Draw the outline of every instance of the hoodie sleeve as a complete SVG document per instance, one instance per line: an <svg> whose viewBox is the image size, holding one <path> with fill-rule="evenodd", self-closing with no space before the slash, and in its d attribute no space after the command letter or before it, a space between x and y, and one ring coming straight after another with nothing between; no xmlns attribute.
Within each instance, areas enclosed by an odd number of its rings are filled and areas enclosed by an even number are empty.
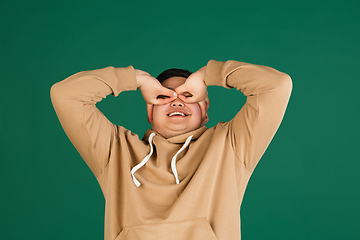
<svg viewBox="0 0 360 240"><path fill-rule="evenodd" d="M130 90L137 90L137 85L135 72L132 66L125 68L115 68L111 67L90 71L84 71L73 75L64 80L53 85L51 89L51 99L55 110L62 126L67 135L77 150L93 172L96 177L100 175L103 169L108 163L110 149L113 143L117 141L118 137L118 128L107 119L99 110L95 104L110 94L117 96L120 92Z"/></svg>
<svg viewBox="0 0 360 240"><path fill-rule="evenodd" d="M236 88L242 92L247 97L247 101L241 109L233 119L223 125L228 131L228 137L238 158L250 172L252 172L275 134L282 120L288 103L292 88L292 82L290 77L286 74L269 67L234 61L221 62L210 60L206 66L205 81L206 85L213 85L222 86L226 88Z"/></svg>

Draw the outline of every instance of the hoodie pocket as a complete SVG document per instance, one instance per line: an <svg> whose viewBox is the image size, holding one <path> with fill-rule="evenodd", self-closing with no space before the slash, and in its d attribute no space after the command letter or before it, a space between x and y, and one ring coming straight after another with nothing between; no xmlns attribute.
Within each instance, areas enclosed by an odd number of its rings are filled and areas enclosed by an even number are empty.
<svg viewBox="0 0 360 240"><path fill-rule="evenodd" d="M125 227L118 236L115 240L218 240L213 230L206 219L207 218L198 218L189 220L174 222L155 224L150 224L135 226Z"/></svg>

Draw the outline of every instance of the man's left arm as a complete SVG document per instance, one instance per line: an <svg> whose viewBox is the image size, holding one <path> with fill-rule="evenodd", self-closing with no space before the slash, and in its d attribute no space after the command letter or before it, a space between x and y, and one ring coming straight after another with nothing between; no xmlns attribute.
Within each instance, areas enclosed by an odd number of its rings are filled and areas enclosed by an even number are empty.
<svg viewBox="0 0 360 240"><path fill-rule="evenodd" d="M236 88L242 92L247 97L247 101L241 109L231 121L221 124L228 132L227 136L232 145L237 158L243 163L248 170L252 172L266 149L277 130L281 122L285 112L292 88L291 78L286 74L269 67L240 62L234 61L219 62L219 61L210 60L206 66L200 69L189 77L184 84L177 88L176 91L181 99L186 102L198 102L203 112L207 112L208 102L206 87L212 85L222 86L229 89ZM185 97L178 93L183 92L189 92L193 95L190 97Z"/></svg>
<svg viewBox="0 0 360 240"><path fill-rule="evenodd" d="M286 74L269 67L240 62L234 61L220 62L212 60L207 65L204 80L207 85L215 85L222 86L226 88L236 88L242 92L247 97L247 101L241 109L233 119L223 125L228 129L228 137L238 158L245 166L248 170L252 172L271 141L281 122L285 112L288 103L292 88L292 82L290 77Z"/></svg>

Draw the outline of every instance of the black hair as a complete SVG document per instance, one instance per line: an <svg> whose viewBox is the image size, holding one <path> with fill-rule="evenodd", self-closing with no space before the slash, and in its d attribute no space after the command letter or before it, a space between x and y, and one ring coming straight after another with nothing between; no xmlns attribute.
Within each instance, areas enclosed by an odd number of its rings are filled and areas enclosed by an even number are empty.
<svg viewBox="0 0 360 240"><path fill-rule="evenodd" d="M169 69L164 71L157 76L156 79L161 83L166 80L172 77L176 77L174 76L187 78L193 73L188 70L182 69L172 68L174 69Z"/></svg>

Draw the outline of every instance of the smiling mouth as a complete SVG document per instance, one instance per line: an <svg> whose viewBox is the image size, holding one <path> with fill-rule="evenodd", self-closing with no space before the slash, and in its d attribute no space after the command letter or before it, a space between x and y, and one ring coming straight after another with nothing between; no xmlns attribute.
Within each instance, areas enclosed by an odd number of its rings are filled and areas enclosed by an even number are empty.
<svg viewBox="0 0 360 240"><path fill-rule="evenodd" d="M189 116L181 112L173 112L167 115L170 117L175 116L180 116L184 117Z"/></svg>

